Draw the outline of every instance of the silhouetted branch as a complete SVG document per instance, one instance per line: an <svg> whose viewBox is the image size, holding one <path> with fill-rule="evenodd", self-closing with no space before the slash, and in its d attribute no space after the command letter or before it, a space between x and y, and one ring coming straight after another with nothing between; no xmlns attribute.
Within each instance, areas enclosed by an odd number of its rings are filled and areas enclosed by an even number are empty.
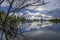
<svg viewBox="0 0 60 40"><path fill-rule="evenodd" d="M5 0L0 0L0 4L2 4L4 1Z"/></svg>
<svg viewBox="0 0 60 40"><path fill-rule="evenodd" d="M9 14L9 12L11 8L14 1L15 0L12 0L12 1L7 12L7 14L4 22L3 24L4 26L7 20L7 18Z"/></svg>
<svg viewBox="0 0 60 40"><path fill-rule="evenodd" d="M14 15L15 12L17 12L22 9L28 7L28 6L40 6L45 4L43 0L43 3L40 3L41 0L34 0L32 1L32 0L6 0L9 3L8 10L6 14L6 16L4 21L2 25L2 27L3 29L2 29L5 34L6 40L8 40L8 34L10 37L13 37L19 35L22 36L23 38L25 38L25 39L30 39L33 40L34 39L26 35L23 35L23 33L18 33L18 26L17 26L17 21L16 20L14 20L12 22L8 22L8 17L10 13L13 12L12 17ZM4 0L3 0L2 1L0 0L0 4L2 4ZM21 16L21 19L26 13ZM17 2L16 5L15 2ZM2 35L1 35L1 38L2 38ZM36 4L37 2L38 4ZM18 1L20 1L18 2ZM28 2L30 2L28 3ZM31 2L33 2L31 3ZM15 28L15 27L17 27ZM15 5L15 6L14 6ZM17 28L17 29L16 29Z"/></svg>
<svg viewBox="0 0 60 40"><path fill-rule="evenodd" d="M25 2L23 0L22 6L21 4L18 8L14 8L16 9L9 11L12 12L16 12L26 7L31 6L40 6L45 4L46 3L41 3L41 5L39 2L42 0L37 0L37 1L29 4L29 3L25 5L24 4ZM32 4L35 4L38 3L40 4L35 5ZM20 7L21 5L22 7ZM23 5L24 5L25 6L23 6Z"/></svg>

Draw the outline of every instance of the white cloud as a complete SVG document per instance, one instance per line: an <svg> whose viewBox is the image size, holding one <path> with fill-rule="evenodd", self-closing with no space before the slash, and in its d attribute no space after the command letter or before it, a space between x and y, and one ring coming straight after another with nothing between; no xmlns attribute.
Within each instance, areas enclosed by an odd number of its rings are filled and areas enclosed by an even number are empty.
<svg viewBox="0 0 60 40"><path fill-rule="evenodd" d="M41 11L46 10L52 10L58 8L60 8L60 1L58 0L45 0L45 2L51 2L45 5L42 5L36 8L36 6L35 6L36 9L34 10L41 10L39 11L43 10ZM34 7L34 6L30 7L29 8L29 9L33 9Z"/></svg>
<svg viewBox="0 0 60 40"><path fill-rule="evenodd" d="M51 19L52 17L52 16L44 14L39 12L35 13L32 13L29 11L28 10L26 15L23 15L27 18L25 19L32 19L30 20L37 19L42 19L40 18L47 19Z"/></svg>
<svg viewBox="0 0 60 40"><path fill-rule="evenodd" d="M5 0L4 1L1 5L1 7L5 7L9 6L9 3L5 2L7 1Z"/></svg>
<svg viewBox="0 0 60 40"><path fill-rule="evenodd" d="M59 5L60 1L58 0L44 0L47 2L51 2L46 5L40 6L37 8L35 7L37 6L33 7L35 6L30 6L29 9L36 8L36 9L33 10L38 10L42 11L45 10L49 10L57 8L60 8L60 3ZM9 3L5 2L7 1L5 0L4 1L1 5L3 7L9 6ZM29 1L24 4L27 4L32 3L32 1ZM17 3L16 1L15 3ZM20 2L19 4L21 4ZM33 0L33 1L34 1L35 0Z"/></svg>

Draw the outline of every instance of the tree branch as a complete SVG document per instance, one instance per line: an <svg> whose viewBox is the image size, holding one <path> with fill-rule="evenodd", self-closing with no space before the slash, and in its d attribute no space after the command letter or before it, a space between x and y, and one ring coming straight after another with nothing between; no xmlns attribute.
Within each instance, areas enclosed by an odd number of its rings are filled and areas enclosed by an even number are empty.
<svg viewBox="0 0 60 40"><path fill-rule="evenodd" d="M0 5L1 4L5 1L3 0L1 2L1 0L0 1Z"/></svg>

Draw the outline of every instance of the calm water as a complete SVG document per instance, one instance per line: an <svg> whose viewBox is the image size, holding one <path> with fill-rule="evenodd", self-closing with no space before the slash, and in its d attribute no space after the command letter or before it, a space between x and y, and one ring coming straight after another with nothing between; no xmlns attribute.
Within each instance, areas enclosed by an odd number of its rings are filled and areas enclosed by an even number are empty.
<svg viewBox="0 0 60 40"><path fill-rule="evenodd" d="M22 35L26 35L24 36L28 38L29 39L22 38L22 36L18 35L19 36L15 39L12 40L60 40L60 23L52 23L47 21L43 22L37 21L35 22L30 22L20 23L19 27L19 31L20 31L24 34ZM3 40L5 40L5 37L3 35ZM21 27L21 31L20 29Z"/></svg>
<svg viewBox="0 0 60 40"><path fill-rule="evenodd" d="M33 38L35 39L33 40L60 40L60 23L53 23L45 21L46 22L35 21L37 22L27 22L20 24L21 30L25 36L26 35L27 35Z"/></svg>

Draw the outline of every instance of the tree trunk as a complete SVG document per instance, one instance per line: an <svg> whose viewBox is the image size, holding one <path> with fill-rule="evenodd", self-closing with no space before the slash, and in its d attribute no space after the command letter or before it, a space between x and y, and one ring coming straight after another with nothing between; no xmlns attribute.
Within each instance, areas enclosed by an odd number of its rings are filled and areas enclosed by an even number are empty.
<svg viewBox="0 0 60 40"><path fill-rule="evenodd" d="M1 40L2 40L3 35L3 31L2 30L1 36Z"/></svg>
<svg viewBox="0 0 60 40"><path fill-rule="evenodd" d="M5 34L6 40L8 40L7 31Z"/></svg>

